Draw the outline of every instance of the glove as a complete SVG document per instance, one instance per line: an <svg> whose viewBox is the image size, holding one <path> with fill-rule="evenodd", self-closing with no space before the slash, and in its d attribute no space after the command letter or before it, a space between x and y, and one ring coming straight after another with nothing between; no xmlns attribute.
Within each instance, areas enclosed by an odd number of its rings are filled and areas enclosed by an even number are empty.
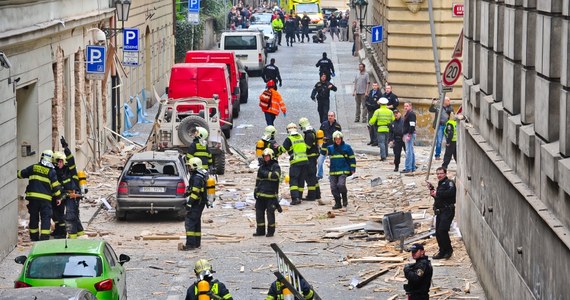
<svg viewBox="0 0 570 300"><path fill-rule="evenodd" d="M68 144L63 136L62 136L60 140L61 146L64 148L68 148Z"/></svg>
<svg viewBox="0 0 570 300"><path fill-rule="evenodd" d="M286 113L284 111L283 116L286 117Z"/></svg>
<svg viewBox="0 0 570 300"><path fill-rule="evenodd" d="M335 73L331 73L331 77L335 77Z"/></svg>
<svg viewBox="0 0 570 300"><path fill-rule="evenodd" d="M315 102L316 102L316 98L314 97L312 97L311 100Z"/></svg>
<svg viewBox="0 0 570 300"><path fill-rule="evenodd" d="M191 202L187 202L185 206L186 210L186 211L190 211L192 207L190 203Z"/></svg>
<svg viewBox="0 0 570 300"><path fill-rule="evenodd" d="M279 87L282 87L282 82L280 82L279 85Z"/></svg>

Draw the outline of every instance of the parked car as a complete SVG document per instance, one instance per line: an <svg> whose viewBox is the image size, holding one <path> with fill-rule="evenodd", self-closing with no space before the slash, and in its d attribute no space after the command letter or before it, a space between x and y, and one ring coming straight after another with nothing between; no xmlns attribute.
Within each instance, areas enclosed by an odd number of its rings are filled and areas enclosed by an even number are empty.
<svg viewBox="0 0 570 300"><path fill-rule="evenodd" d="M250 18L251 25L258 24L271 24L272 18L273 13L254 13Z"/></svg>
<svg viewBox="0 0 570 300"><path fill-rule="evenodd" d="M278 50L278 45L271 25L263 24L254 24L249 27L249 29L256 29L262 31L265 37L265 46L268 52L274 52Z"/></svg>
<svg viewBox="0 0 570 300"><path fill-rule="evenodd" d="M265 38L263 32L256 30L246 29L248 30L240 30L223 32L221 36L220 47L221 50L230 50L234 51L236 56L247 68L248 72L261 72L266 63L266 59Z"/></svg>
<svg viewBox="0 0 570 300"><path fill-rule="evenodd" d="M97 300L94 294L85 289L68 287L31 287L23 289L0 289L0 299L21 300L29 300L33 299L42 300L59 300L63 299L68 300Z"/></svg>
<svg viewBox="0 0 570 300"><path fill-rule="evenodd" d="M57 239L37 242L33 244L28 256L19 256L15 258L15 262L24 265L21 273L15 282L15 288L22 288L44 286L66 286L86 289L95 294L98 300L108 299L117 300L127 299L126 273L123 264L131 260L128 255L121 254L118 258L110 244L103 240L95 239Z"/></svg>
<svg viewBox="0 0 570 300"><path fill-rule="evenodd" d="M156 213L160 211L168 211L175 212L180 219L186 215L185 206L186 200L184 196L188 182L187 170L185 165L183 156L176 150L168 150L163 152L149 151L133 154L126 163L118 180L118 185L116 197L116 218L119 220L125 220L128 212L138 211L143 212Z"/></svg>

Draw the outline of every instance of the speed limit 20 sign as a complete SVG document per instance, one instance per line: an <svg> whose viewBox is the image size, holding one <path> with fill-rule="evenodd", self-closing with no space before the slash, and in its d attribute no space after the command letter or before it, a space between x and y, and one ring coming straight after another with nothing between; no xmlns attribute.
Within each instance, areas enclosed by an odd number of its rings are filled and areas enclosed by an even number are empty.
<svg viewBox="0 0 570 300"><path fill-rule="evenodd" d="M462 68L461 63L458 58L453 58L447 65L444 71L443 77L443 81L444 85L449 86L451 86L456 83L459 78L461 74Z"/></svg>

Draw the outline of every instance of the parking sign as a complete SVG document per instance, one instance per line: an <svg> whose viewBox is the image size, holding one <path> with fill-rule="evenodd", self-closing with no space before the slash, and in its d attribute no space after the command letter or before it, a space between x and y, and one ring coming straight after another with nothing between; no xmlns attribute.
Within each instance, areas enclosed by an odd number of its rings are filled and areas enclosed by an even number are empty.
<svg viewBox="0 0 570 300"><path fill-rule="evenodd" d="M123 33L123 50L126 51L139 51L139 29L135 28L124 28Z"/></svg>
<svg viewBox="0 0 570 300"><path fill-rule="evenodd" d="M87 61L86 72L93 74L105 74L106 48L104 46L100 46L88 45L86 48L86 57Z"/></svg>
<svg viewBox="0 0 570 300"><path fill-rule="evenodd" d="M200 7L200 0L189 0L189 6L188 4L189 12L190 13L199 13Z"/></svg>

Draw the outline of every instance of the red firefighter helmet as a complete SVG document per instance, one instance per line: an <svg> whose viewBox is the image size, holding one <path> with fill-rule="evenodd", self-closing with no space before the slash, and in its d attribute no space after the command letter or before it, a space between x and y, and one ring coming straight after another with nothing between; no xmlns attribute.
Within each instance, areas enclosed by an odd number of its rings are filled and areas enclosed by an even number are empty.
<svg viewBox="0 0 570 300"><path fill-rule="evenodd" d="M274 81L275 80L270 80L266 83L266 87L275 87L276 85Z"/></svg>

